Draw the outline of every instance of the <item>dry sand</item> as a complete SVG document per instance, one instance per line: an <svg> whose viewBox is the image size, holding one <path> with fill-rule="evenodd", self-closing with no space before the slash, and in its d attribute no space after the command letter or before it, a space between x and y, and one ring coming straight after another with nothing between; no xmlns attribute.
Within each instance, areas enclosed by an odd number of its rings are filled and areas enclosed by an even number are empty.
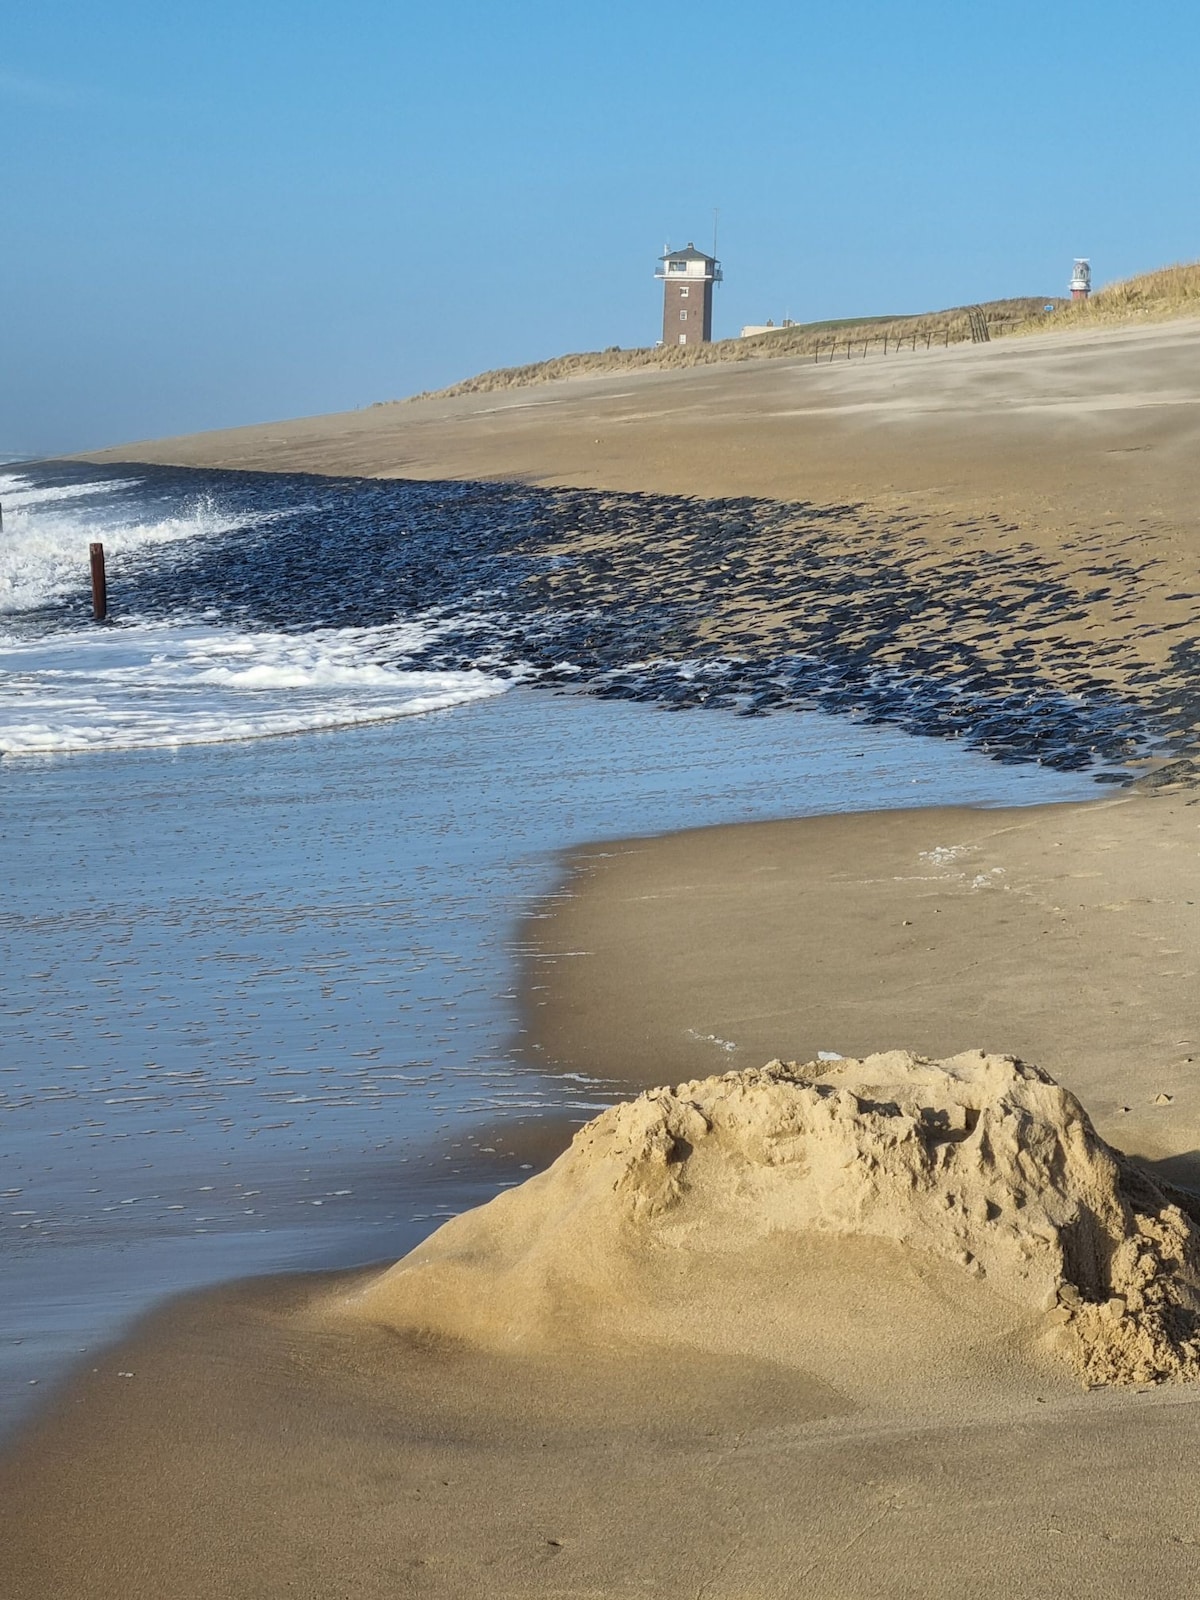
<svg viewBox="0 0 1200 1600"><path fill-rule="evenodd" d="M1071 529L1121 524L1125 533L1195 546L1195 452L1200 433L1200 322L1182 321L1139 328L1051 335L822 365L800 358L560 381L512 391L376 405L359 411L135 444L91 453L86 459L428 479L486 478L711 497L746 495L824 503L869 500L972 508L1024 521L1049 544Z"/></svg>
<svg viewBox="0 0 1200 1600"><path fill-rule="evenodd" d="M761 1196L744 1165L714 1169L726 1255L677 1299L633 1294L600 1185L579 1210L555 1177L446 1232L400 1272L239 1286L169 1307L65 1392L3 1469L1 1570L14 1597L581 1596L1181 1596L1200 1576L1200 1525L1191 1464L1200 1440L1200 1385L1084 1388L1043 1338L1046 1315L944 1251L878 1219L913 1214L892 1156L871 1227L749 1226ZM635 1088L834 1051L853 1057L900 1048L939 1058L980 1046L1038 1062L1083 1102L1103 1136L1178 1181L1195 1178L1200 1138L1196 912L1200 807L1188 790L1028 812L912 812L713 830L576 855L573 896L527 930L538 1040L561 1065L622 1075ZM537 482L861 502L900 518L889 535L934 591L948 551L1009 549L1016 538L1086 591L1096 567L1131 558L1120 604L1083 599L1072 637L1115 650L1118 678L1140 662L1194 694L1186 646L1194 642L1200 326L1178 325L1113 335L1039 339L818 370L783 361L404 406L128 450L123 458L355 473L525 477ZM692 1087L641 1125L669 1185L707 1136L686 1137L687 1102L721 1093ZM521 1233L506 1222L546 1194L536 1290L505 1276ZM1045 1172L1034 1195L988 1190L972 1238L991 1259L990 1204L1047 1209ZM1012 590L1003 647L1052 654L1051 633L1022 631L1023 596ZM651 1230L640 1267L661 1268L665 1241ZM425 1263L435 1291L412 1298L412 1269ZM772 1315L791 1317L789 1341L769 1338Z"/></svg>

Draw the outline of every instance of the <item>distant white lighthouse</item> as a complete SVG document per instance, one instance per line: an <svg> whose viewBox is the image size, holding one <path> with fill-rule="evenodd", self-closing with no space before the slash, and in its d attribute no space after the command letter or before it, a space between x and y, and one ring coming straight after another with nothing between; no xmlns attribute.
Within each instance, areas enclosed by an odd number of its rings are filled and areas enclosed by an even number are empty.
<svg viewBox="0 0 1200 1600"><path fill-rule="evenodd" d="M1085 301L1089 299L1091 290L1091 270L1089 260L1084 258L1075 258L1070 285L1071 297L1073 301Z"/></svg>

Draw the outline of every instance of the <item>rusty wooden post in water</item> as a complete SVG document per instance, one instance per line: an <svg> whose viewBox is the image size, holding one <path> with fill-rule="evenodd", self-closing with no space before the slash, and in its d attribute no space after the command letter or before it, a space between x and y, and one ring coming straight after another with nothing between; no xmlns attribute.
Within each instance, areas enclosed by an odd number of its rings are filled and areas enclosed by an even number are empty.
<svg viewBox="0 0 1200 1600"><path fill-rule="evenodd" d="M107 616L107 595L104 550L102 543L95 542L90 544L90 557L93 615L95 621L105 621Z"/></svg>

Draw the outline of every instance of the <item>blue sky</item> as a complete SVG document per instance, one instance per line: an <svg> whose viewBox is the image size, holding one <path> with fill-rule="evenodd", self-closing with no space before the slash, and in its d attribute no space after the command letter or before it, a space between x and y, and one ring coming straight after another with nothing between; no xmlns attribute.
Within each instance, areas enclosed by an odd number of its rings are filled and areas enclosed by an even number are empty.
<svg viewBox="0 0 1200 1600"><path fill-rule="evenodd" d="M589 4L278 0L86 4L42 0L10 11L0 41L0 165L5 211L0 239L0 452L47 452L364 405L562 351L654 342L660 304L653 263L664 244L709 243L716 206L726 281L716 298L715 335L734 334L743 322L923 309L1020 293L1063 293L1074 253L1091 255L1098 282L1200 254L1199 7L1179 3L1066 6L842 0L840 4Z"/></svg>

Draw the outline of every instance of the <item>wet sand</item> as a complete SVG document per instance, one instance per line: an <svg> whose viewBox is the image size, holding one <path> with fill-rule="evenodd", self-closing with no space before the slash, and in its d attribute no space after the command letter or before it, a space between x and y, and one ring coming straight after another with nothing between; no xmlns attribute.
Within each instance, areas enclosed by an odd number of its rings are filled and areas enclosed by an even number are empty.
<svg viewBox="0 0 1200 1600"><path fill-rule="evenodd" d="M1200 1185L1200 806L1192 789L1015 810L923 809L702 829L571 853L566 893L545 919L528 923L530 1028L548 1059L566 1070L604 1072L639 1088L782 1059L807 1061L826 1051L854 1057L900 1047L938 1058L975 1047L1034 1061L1081 1098L1104 1138L1133 1154L1174 1164L1181 1179Z"/></svg>
<svg viewBox="0 0 1200 1600"><path fill-rule="evenodd" d="M257 1596L747 1596L814 1594L869 1600L882 1595L1178 1596L1194 1587L1200 1529L1190 1466L1198 1415L1192 1396L1178 1390L1084 1394L1053 1379L959 1420L919 1421L857 1410L823 1387L767 1363L626 1353L529 1362L447 1345L416 1347L392 1335L315 1333L305 1325L312 1284L251 1285L167 1310L72 1394L27 1456L0 1476L9 1593L17 1596L177 1597L218 1600Z"/></svg>

